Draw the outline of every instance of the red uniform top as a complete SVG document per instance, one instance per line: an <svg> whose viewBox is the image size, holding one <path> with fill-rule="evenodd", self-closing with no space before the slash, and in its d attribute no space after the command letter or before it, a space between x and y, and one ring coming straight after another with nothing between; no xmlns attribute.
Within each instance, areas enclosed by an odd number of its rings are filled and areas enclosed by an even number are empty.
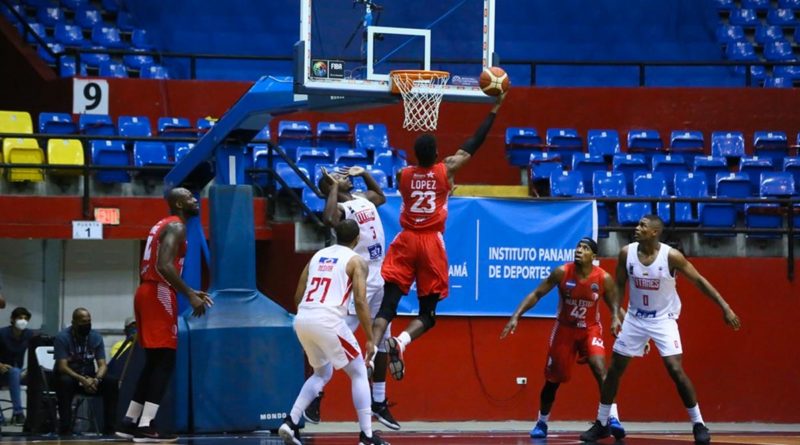
<svg viewBox="0 0 800 445"><path fill-rule="evenodd" d="M605 271L600 267L592 266L592 270L588 277L581 279L577 276L575 263L566 263L564 267L564 276L559 285L559 303L557 319L560 323L576 327L583 328L600 324L599 306L598 302L604 295L604 281Z"/></svg>
<svg viewBox="0 0 800 445"><path fill-rule="evenodd" d="M161 233L170 223L177 222L181 222L180 218L176 216L170 216L161 220L152 227L148 236L141 264L140 277L141 282L156 282L163 283L169 286L169 284L157 270L158 258L158 252L160 244ZM181 273L186 252L186 243L185 242L179 248L178 253L175 259L175 267L179 274Z"/></svg>
<svg viewBox="0 0 800 445"><path fill-rule="evenodd" d="M443 232L447 215L447 203L451 188L445 164L439 162L428 168L417 166L406 167L401 172L400 184L398 188L403 200L401 210L400 223L402 228L409 230Z"/></svg>

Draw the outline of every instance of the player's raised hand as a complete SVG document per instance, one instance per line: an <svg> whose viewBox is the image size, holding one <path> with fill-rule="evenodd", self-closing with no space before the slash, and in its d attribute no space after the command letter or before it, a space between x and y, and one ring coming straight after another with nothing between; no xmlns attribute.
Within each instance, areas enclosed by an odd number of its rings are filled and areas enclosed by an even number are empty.
<svg viewBox="0 0 800 445"><path fill-rule="evenodd" d="M358 176L362 176L365 172L364 168L360 166L353 166L348 169L347 174L348 175L352 177Z"/></svg>
<svg viewBox="0 0 800 445"><path fill-rule="evenodd" d="M733 310L728 307L723 312L725 323L731 327L735 330L739 330L741 326L740 318L733 312Z"/></svg>
<svg viewBox="0 0 800 445"><path fill-rule="evenodd" d="M505 338L508 334L512 334L513 335L517 326L518 322L518 318L513 316L512 316L507 323L504 328L500 335L501 339Z"/></svg>

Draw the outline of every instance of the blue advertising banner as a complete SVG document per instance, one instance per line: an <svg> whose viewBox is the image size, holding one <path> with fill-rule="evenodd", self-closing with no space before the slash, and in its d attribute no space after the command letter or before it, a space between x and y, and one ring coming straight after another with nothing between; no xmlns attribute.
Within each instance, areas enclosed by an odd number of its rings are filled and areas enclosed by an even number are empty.
<svg viewBox="0 0 800 445"><path fill-rule="evenodd" d="M437 315L452 315L510 316L521 300L558 266L573 260L574 248L581 237L590 236L597 239L596 205L594 201L539 202L524 200L460 197L450 197L448 204L448 216L444 238L449 260L450 296L438 305ZM399 217L401 198L397 195L387 197L387 202L379 208L386 235L387 246L400 230ZM525 316L554 317L557 305L557 292L555 288L533 308ZM411 293L400 301L398 312L402 314L416 314L418 310L416 287L412 286Z"/></svg>

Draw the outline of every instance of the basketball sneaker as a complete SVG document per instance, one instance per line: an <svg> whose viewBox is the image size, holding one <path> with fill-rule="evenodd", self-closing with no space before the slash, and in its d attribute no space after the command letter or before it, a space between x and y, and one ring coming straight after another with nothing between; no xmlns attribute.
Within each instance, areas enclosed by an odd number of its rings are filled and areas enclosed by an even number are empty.
<svg viewBox="0 0 800 445"><path fill-rule="evenodd" d="M388 400L384 400L383 402L377 402L373 401L371 407L373 416L381 423L387 427L393 430L398 430L401 428L399 424L392 415L389 410L388 404Z"/></svg>
<svg viewBox="0 0 800 445"><path fill-rule="evenodd" d="M359 445L390 445L389 442L384 441L376 432L373 432L372 437L367 437L365 433L362 431L359 437Z"/></svg>
<svg viewBox="0 0 800 445"><path fill-rule="evenodd" d="M711 440L709 431L707 427L702 423L697 422L693 426L693 432L694 440L696 444L709 444Z"/></svg>
<svg viewBox="0 0 800 445"><path fill-rule="evenodd" d="M283 440L286 445L302 445L300 438L299 428L292 420L290 416L286 416L282 425L279 427L278 432L279 435Z"/></svg>
<svg viewBox="0 0 800 445"><path fill-rule="evenodd" d="M143 427L141 426L136 429L133 438L133 442L140 443L170 443L178 441L178 436L170 434L163 434L159 432L151 426L147 426Z"/></svg>
<svg viewBox="0 0 800 445"><path fill-rule="evenodd" d="M403 346L396 337L391 337L386 341L389 358L389 369L392 376L395 380L399 381L403 379L405 369L403 357Z"/></svg>
<svg viewBox="0 0 800 445"><path fill-rule="evenodd" d="M539 420L531 431L529 436L532 438L546 438L548 431L548 426L546 422Z"/></svg>
<svg viewBox="0 0 800 445"><path fill-rule="evenodd" d="M580 440L586 442L596 442L596 441L610 436L609 426L605 425L602 425L598 419L593 424L591 428L580 435Z"/></svg>
<svg viewBox="0 0 800 445"><path fill-rule="evenodd" d="M137 425L132 419L126 416L119 424L115 432L115 436L121 438L131 440L129 439L133 439L136 431Z"/></svg>
<svg viewBox="0 0 800 445"><path fill-rule="evenodd" d="M320 391L318 395L304 411L303 416L306 421L313 424L318 424L321 419L320 408L321 404L321 400L325 393Z"/></svg>
<svg viewBox="0 0 800 445"><path fill-rule="evenodd" d="M609 417L609 421L608 426L612 435L613 435L616 440L620 440L624 438L626 434L625 430L620 421L615 417Z"/></svg>

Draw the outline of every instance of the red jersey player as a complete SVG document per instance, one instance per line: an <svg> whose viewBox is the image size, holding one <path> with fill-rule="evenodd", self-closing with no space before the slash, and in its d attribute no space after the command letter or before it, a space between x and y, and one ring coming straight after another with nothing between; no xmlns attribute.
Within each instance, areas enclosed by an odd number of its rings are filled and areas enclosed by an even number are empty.
<svg viewBox="0 0 800 445"><path fill-rule="evenodd" d="M162 435L151 426L151 422L155 417L175 365L177 342L177 310L176 291L186 296L193 309L195 316L203 315L206 307L214 303L205 292L193 290L180 277L186 248L186 220L199 214L198 201L188 189L175 187L167 195L171 216L161 220L151 229L147 239L140 270L140 284L134 297L134 307L140 343L145 352L145 363L134 394L122 423L115 435L139 442L172 442L178 437Z"/></svg>
<svg viewBox="0 0 800 445"><path fill-rule="evenodd" d="M538 420L530 434L532 438L543 438L547 436L549 416L559 385L570 380L572 366L576 359L587 362L600 387L606 375L605 353L598 301L602 298L610 308L616 294L616 288L610 275L601 268L593 265L598 251L598 244L589 237L581 239L576 247L573 263L568 263L558 267L521 302L499 336L504 339L509 333L514 334L519 318L553 288L558 286L559 300L557 319L551 336L545 371L545 383L540 394L540 407ZM625 436L625 431L619 422L615 403L612 409L611 431L618 440Z"/></svg>
<svg viewBox="0 0 800 445"><path fill-rule="evenodd" d="M452 188L455 173L467 163L481 146L507 93L503 93L498 97L495 105L472 137L467 140L455 154L447 157L441 162L437 162L438 155L436 137L430 134L423 134L416 139L414 147L418 165L404 168L397 175L398 188L403 200L400 219L402 230L389 247L382 268L382 275L385 281L383 301L373 324L373 336L377 339L383 338L387 326L397 314L397 308L400 298L409 292L411 285L416 280L419 299L419 314L400 335L388 339L386 343L389 356L389 370L396 380L403 379L405 368L402 355L407 345L433 327L435 323L435 310L439 300L448 296L448 263L443 238L443 233L447 216L447 200Z"/></svg>

